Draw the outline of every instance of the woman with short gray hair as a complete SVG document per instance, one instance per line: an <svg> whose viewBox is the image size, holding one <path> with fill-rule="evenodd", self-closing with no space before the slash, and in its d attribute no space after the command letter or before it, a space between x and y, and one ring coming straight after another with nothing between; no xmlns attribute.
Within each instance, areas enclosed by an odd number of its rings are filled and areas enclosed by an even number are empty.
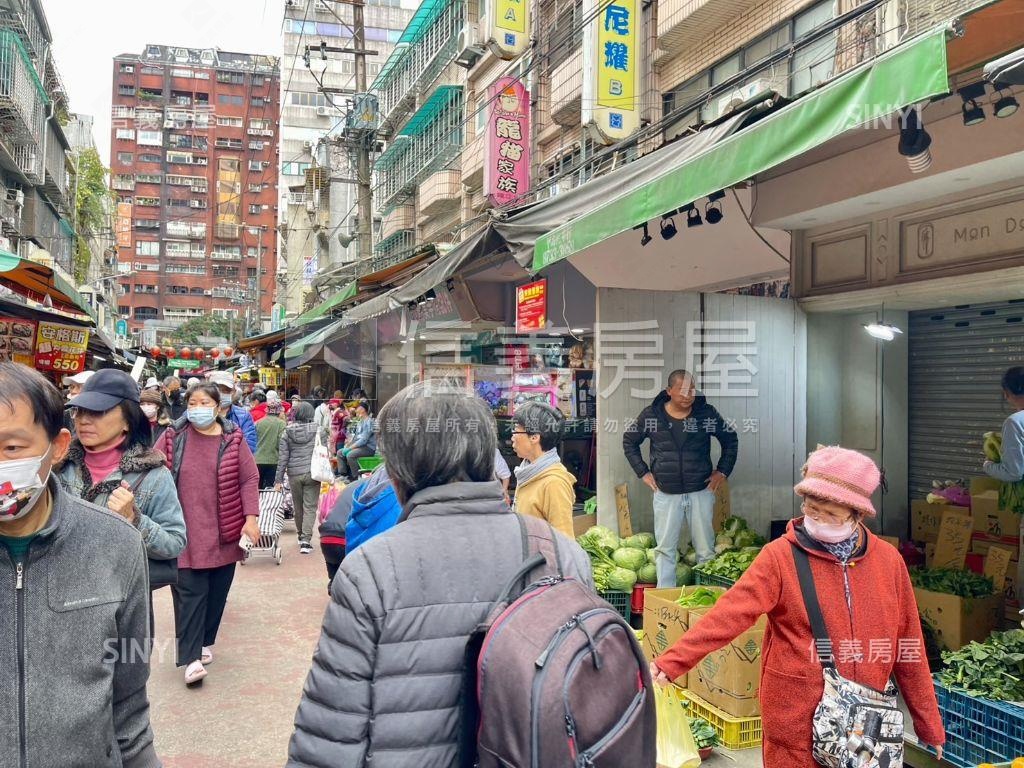
<svg viewBox="0 0 1024 768"><path fill-rule="evenodd" d="M561 412L549 405L538 402L529 402L518 407L513 415L512 446L516 453L524 461L515 469L516 487L513 508L517 513L544 519L556 529L570 538L574 538L572 519L576 479L563 465L557 450L563 436L565 420Z"/></svg>
<svg viewBox="0 0 1024 768"><path fill-rule="evenodd" d="M494 455L498 443L493 419L485 403L465 389L427 381L404 389L381 410L379 442L387 470L403 508L398 524L368 541L344 559L333 581L323 629L297 713L288 766L297 767L416 765L444 768L457 766L465 648L469 637L524 561L523 527L505 502L501 483L494 478ZM574 541L552 534L564 575L592 585L588 558Z"/></svg>

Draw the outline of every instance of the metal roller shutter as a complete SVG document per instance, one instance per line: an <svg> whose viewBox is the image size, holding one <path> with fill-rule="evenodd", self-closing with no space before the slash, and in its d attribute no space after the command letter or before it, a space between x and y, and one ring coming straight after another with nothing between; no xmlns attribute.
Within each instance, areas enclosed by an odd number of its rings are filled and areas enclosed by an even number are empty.
<svg viewBox="0 0 1024 768"><path fill-rule="evenodd" d="M981 435L987 431L998 431L1010 411L1002 396L1000 380L1007 367L1024 363L1024 299L1005 303L970 305L909 313L909 488L912 498L921 498L929 491L933 480L959 479L981 474Z"/></svg>

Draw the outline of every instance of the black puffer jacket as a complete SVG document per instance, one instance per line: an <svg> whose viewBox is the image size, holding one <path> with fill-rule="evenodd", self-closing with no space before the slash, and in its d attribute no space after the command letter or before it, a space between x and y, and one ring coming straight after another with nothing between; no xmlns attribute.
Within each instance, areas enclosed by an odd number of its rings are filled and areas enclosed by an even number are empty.
<svg viewBox="0 0 1024 768"><path fill-rule="evenodd" d="M665 407L670 397L663 390L639 416L636 424L628 426L623 437L623 448L626 458L639 478L651 471L659 488L665 494L691 493L705 489L713 468L711 458L711 436L717 437L723 452L716 468L727 476L731 474L736 462L738 451L738 438L734 427L728 427L717 410L707 402L703 395L697 395L689 420L689 428L673 428ZM640 447L647 438L651 440L649 465L643 458Z"/></svg>

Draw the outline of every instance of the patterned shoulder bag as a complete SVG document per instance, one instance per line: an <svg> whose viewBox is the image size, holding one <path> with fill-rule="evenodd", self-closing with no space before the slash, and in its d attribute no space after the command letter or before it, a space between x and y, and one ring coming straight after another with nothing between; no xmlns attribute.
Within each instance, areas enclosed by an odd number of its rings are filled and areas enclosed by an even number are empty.
<svg viewBox="0 0 1024 768"><path fill-rule="evenodd" d="M822 698L815 711L812 724L813 757L818 764L830 768L902 768L904 753L904 717L896 702L897 691L892 682L881 692L842 677L837 671L831 651L831 644L818 599L808 555L803 549L794 544L793 553L802 594L814 637L816 652L823 669L824 689Z"/></svg>

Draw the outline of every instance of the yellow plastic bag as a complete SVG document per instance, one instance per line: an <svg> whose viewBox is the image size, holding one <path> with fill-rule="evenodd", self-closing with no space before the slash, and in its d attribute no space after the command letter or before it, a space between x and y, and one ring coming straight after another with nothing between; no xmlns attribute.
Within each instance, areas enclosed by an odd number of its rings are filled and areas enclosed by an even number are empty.
<svg viewBox="0 0 1024 768"><path fill-rule="evenodd" d="M655 685L655 694L657 729L657 768L696 768L702 764L691 730L682 694L679 688L674 685L663 686Z"/></svg>

